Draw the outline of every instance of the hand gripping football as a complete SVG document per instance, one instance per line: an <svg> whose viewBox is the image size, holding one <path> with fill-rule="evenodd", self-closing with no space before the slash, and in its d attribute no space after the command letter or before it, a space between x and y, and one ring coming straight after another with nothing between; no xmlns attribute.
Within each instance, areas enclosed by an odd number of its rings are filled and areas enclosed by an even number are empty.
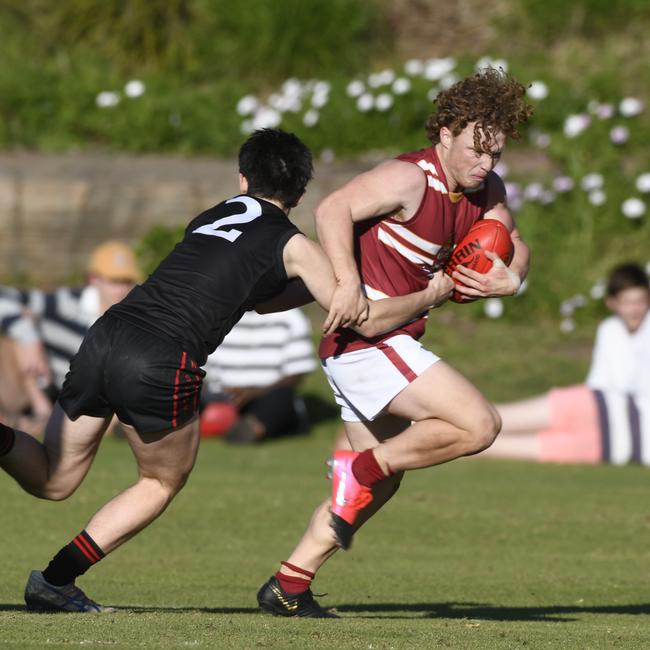
<svg viewBox="0 0 650 650"><path fill-rule="evenodd" d="M485 255L485 251L492 251L498 255L506 265L510 263L514 252L513 244L508 229L501 222L494 219L483 219L476 222L470 229L467 234L456 246L445 268L445 272L450 276L459 264L481 273L486 273L492 268L493 262ZM474 298L467 297L455 290L450 299L455 302L461 303L472 302Z"/></svg>

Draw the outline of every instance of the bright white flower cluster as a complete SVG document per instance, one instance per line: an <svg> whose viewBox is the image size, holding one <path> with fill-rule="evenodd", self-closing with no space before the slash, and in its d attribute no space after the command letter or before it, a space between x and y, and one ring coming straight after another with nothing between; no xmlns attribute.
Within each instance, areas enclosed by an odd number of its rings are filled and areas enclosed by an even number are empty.
<svg viewBox="0 0 650 650"><path fill-rule="evenodd" d="M310 80L305 82L292 78L283 83L279 92L273 93L264 102L254 95L246 95L239 100L236 107L237 112L240 116L245 118L241 124L241 131L245 134L264 128L275 128L281 126L283 113L302 113L302 120L304 125L309 128L313 127L319 122L321 109L328 103L331 90L331 84L323 80Z"/></svg>
<svg viewBox="0 0 650 650"><path fill-rule="evenodd" d="M96 105L100 108L111 108L116 106L121 102L122 96L120 92L116 91L102 91L97 94L95 101ZM125 96L129 98L137 98L143 95L146 90L145 84L139 80L135 79L129 81L126 83L123 91Z"/></svg>

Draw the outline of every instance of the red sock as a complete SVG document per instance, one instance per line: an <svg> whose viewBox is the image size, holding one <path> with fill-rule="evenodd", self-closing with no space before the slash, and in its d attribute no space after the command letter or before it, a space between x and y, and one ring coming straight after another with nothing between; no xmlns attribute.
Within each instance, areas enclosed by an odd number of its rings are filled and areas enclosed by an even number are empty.
<svg viewBox="0 0 650 650"><path fill-rule="evenodd" d="M367 449L359 454L359 455L352 463L352 471L354 476L359 483L370 488L383 479L388 478L378 463L373 453L372 449Z"/></svg>
<svg viewBox="0 0 650 650"><path fill-rule="evenodd" d="M294 571L303 574L304 578L296 576L290 576L278 571L275 576L283 590L289 594L295 594L303 592L310 588L311 582L315 574L284 561L280 564Z"/></svg>

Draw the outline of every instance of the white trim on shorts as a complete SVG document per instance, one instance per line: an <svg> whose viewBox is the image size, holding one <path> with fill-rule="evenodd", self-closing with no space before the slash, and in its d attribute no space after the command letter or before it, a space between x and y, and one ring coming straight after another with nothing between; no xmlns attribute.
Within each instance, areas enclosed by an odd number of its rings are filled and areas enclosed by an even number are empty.
<svg viewBox="0 0 650 650"><path fill-rule="evenodd" d="M344 421L352 422L371 421L379 417L391 400L426 370L441 358L426 349L418 341L407 335L401 334L389 338L375 346L326 358L321 361L326 376L332 388L336 402L341 408L341 416Z"/></svg>

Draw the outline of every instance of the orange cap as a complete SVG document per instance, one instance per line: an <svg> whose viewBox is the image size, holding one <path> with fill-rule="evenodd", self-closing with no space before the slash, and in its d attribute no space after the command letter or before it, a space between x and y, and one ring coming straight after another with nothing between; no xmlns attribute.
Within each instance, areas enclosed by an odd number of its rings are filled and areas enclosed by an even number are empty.
<svg viewBox="0 0 650 650"><path fill-rule="evenodd" d="M87 269L88 273L97 275L112 280L123 280L137 282L141 281L142 275L137 263L133 250L127 245L119 241L113 240L104 243L95 248L90 258Z"/></svg>

